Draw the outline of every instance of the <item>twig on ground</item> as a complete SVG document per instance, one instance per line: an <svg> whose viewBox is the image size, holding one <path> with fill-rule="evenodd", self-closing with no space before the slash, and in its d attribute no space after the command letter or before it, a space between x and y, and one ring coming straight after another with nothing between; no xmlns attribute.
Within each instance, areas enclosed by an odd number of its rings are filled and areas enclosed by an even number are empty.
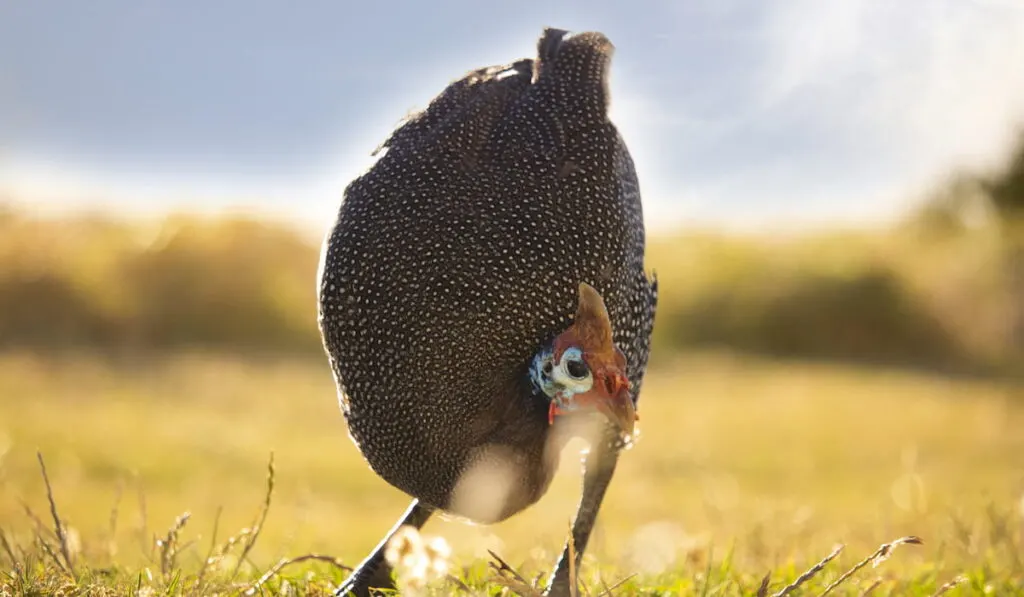
<svg viewBox="0 0 1024 597"><path fill-rule="evenodd" d="M39 517L35 513L27 503L20 499L19 501L26 515L32 521L38 535L45 535L52 539L56 540L57 538L52 529L48 528Z"/></svg>
<svg viewBox="0 0 1024 597"><path fill-rule="evenodd" d="M592 592L591 594L589 587L585 584L581 584L580 587L586 597L593 597Z"/></svg>
<svg viewBox="0 0 1024 597"><path fill-rule="evenodd" d="M826 567L825 566L839 555L845 547L844 545L837 545L830 554L801 575L794 581L772 596L773 597L783 597L794 591Z"/></svg>
<svg viewBox="0 0 1024 597"><path fill-rule="evenodd" d="M165 538L157 540L157 544L160 548L160 559L161 573L166 577L169 573L175 569L177 555L179 551L177 545L178 534L188 521L191 516L190 512L185 512L176 518L174 523L169 529Z"/></svg>
<svg viewBox="0 0 1024 597"><path fill-rule="evenodd" d="M274 487L275 476L274 461L274 456L271 452L267 467L268 472L267 479L267 487L263 504L259 513L243 546L231 576L232 580L236 578L244 561L255 544L268 514L271 503L271 499Z"/></svg>
<svg viewBox="0 0 1024 597"><path fill-rule="evenodd" d="M251 529L247 528L243 528L235 535L229 537L220 547L216 549L213 556L214 560L225 556L237 545L241 545L246 538L248 538L251 533Z"/></svg>
<svg viewBox="0 0 1024 597"><path fill-rule="evenodd" d="M210 565L214 559L214 555L216 548L216 544L219 527L219 523L223 510L223 506L219 506L215 516L211 538L210 548L206 556L203 561L202 566L197 576L195 586L197 591L202 588L204 577Z"/></svg>
<svg viewBox="0 0 1024 597"><path fill-rule="evenodd" d="M41 534L37 534L35 538L40 548L54 563L62 572L70 576L70 574L60 556L55 552L51 546Z"/></svg>
<svg viewBox="0 0 1024 597"><path fill-rule="evenodd" d="M883 544L873 553L853 566L825 588L819 597L824 597L831 592L855 573L870 563L876 567L889 558L893 550L898 546L904 544L918 545L924 543L919 537L913 536L905 536L897 539L891 542Z"/></svg>
<svg viewBox="0 0 1024 597"><path fill-rule="evenodd" d="M944 584L937 589L935 593L932 594L932 597L938 597L944 594L950 590L963 583L967 582L968 578L963 574Z"/></svg>
<svg viewBox="0 0 1024 597"><path fill-rule="evenodd" d="M456 586L459 589L463 591L468 593L472 592L472 589L462 581L462 580L451 574L447 574L445 578L449 582Z"/></svg>
<svg viewBox="0 0 1024 597"><path fill-rule="evenodd" d="M883 578L877 578L872 584L867 587L860 593L860 597L866 597L871 594L874 590L880 586L883 581Z"/></svg>
<svg viewBox="0 0 1024 597"><path fill-rule="evenodd" d="M620 587L637 575L634 573L625 577L609 587L602 579L602 584L603 592L597 597L612 597L614 590Z"/></svg>
<svg viewBox="0 0 1024 597"><path fill-rule="evenodd" d="M769 570L763 578L759 587L756 594L757 597L768 597L768 591L771 578L771 572Z"/></svg>
<svg viewBox="0 0 1024 597"><path fill-rule="evenodd" d="M7 538L5 533L1 527L0 530L0 546L2 546L7 556L10 560L12 567L18 566L19 560L15 554L13 549Z"/></svg>
<svg viewBox="0 0 1024 597"><path fill-rule="evenodd" d="M518 581L513 578L502 576L495 576L490 581L507 588L522 597L543 597L542 593L529 585Z"/></svg>
<svg viewBox="0 0 1024 597"><path fill-rule="evenodd" d="M77 579L68 544L67 535L66 530L60 519L45 465L41 452L37 452L37 457L44 482L49 503L51 515L53 519L55 530L59 543L61 553L67 566L67 570L73 579Z"/></svg>
<svg viewBox="0 0 1024 597"><path fill-rule="evenodd" d="M493 561L488 563L495 572L496 574L491 581L506 587L524 597L543 597L539 591L527 582L525 578L509 565L499 556L495 552L488 550L489 555L497 562L497 564Z"/></svg>
<svg viewBox="0 0 1024 597"><path fill-rule="evenodd" d="M266 572L243 593L246 595L253 595L262 588L262 586L279 573L285 567L298 563L311 560L326 562L346 572L351 572L353 568L346 565L338 559L332 556L313 553L291 558L284 558Z"/></svg>

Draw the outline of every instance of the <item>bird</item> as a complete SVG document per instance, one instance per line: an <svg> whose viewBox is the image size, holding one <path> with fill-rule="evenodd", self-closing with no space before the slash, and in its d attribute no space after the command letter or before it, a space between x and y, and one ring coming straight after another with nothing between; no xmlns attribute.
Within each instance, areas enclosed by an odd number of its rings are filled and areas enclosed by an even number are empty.
<svg viewBox="0 0 1024 597"><path fill-rule="evenodd" d="M380 543L338 589L337 595L367 595L370 589L392 587L384 552L388 541L402 526L421 528L436 512L486 525L506 519L536 503L546 492L567 439L593 429L583 461L582 493L568 539L545 589L550 596L569 595L570 568L578 567L621 454L635 438L638 399L648 359L657 301L657 278L644 267L645 235L639 181L625 141L609 118L609 68L614 46L603 33L543 28L534 57L473 70L448 84L423 110L407 116L373 153L376 162L346 186L336 219L324 239L318 273L318 325L350 436L374 473L413 498L410 506Z"/></svg>

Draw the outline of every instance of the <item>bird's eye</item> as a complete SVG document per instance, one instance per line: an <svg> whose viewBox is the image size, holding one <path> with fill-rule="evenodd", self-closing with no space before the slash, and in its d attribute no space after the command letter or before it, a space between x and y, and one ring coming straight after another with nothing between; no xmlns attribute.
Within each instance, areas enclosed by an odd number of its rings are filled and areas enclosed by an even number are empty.
<svg viewBox="0 0 1024 597"><path fill-rule="evenodd" d="M562 366L566 374L573 379L578 380L582 380L589 376L590 372L589 368L584 361L582 352L579 348L573 347L565 351L562 358Z"/></svg>
<svg viewBox="0 0 1024 597"><path fill-rule="evenodd" d="M581 360L572 359L572 360L567 361L566 368L568 374L574 378L579 379L585 378L589 372L587 365Z"/></svg>

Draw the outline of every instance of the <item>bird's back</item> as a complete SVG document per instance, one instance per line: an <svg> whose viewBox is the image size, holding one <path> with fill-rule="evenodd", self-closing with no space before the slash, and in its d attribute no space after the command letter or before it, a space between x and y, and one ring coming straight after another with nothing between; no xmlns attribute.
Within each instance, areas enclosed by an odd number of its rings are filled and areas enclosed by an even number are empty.
<svg viewBox="0 0 1024 597"><path fill-rule="evenodd" d="M525 382L530 357L571 322L579 282L589 282L604 296L618 343L629 361L628 375L638 388L646 362L654 307L654 290L643 271L644 236L638 184L629 153L607 116L606 70L612 47L601 34L582 34L561 42L561 36L549 31L540 43L538 60L476 71L450 85L428 108L399 127L382 147L383 154L369 171L348 186L336 223L325 244L319 294L321 331L337 379L351 434L374 470L393 485L438 507L444 507L468 451L502 431L497 428L512 418L544 426L544 405L537 405Z"/></svg>

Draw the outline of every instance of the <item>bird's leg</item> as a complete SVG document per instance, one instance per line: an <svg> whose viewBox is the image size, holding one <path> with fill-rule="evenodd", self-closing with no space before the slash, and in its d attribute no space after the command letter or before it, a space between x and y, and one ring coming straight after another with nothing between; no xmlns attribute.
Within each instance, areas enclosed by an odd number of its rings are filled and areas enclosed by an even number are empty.
<svg viewBox="0 0 1024 597"><path fill-rule="evenodd" d="M414 500L402 517L368 556L355 569L335 593L335 597L369 597L371 589L394 589L391 577L391 567L385 560L384 554L388 543L397 531L404 526L412 526L417 529L422 528L432 514L432 510L420 504L418 500Z"/></svg>
<svg viewBox="0 0 1024 597"><path fill-rule="evenodd" d="M619 455L619 451L614 440L605 438L593 446L585 461L582 495L572 527L571 545L567 542L549 582L549 586L545 594L550 597L565 597L570 595L570 584L577 580L570 577L570 558L574 556L572 568L577 574L604 496L613 476Z"/></svg>

